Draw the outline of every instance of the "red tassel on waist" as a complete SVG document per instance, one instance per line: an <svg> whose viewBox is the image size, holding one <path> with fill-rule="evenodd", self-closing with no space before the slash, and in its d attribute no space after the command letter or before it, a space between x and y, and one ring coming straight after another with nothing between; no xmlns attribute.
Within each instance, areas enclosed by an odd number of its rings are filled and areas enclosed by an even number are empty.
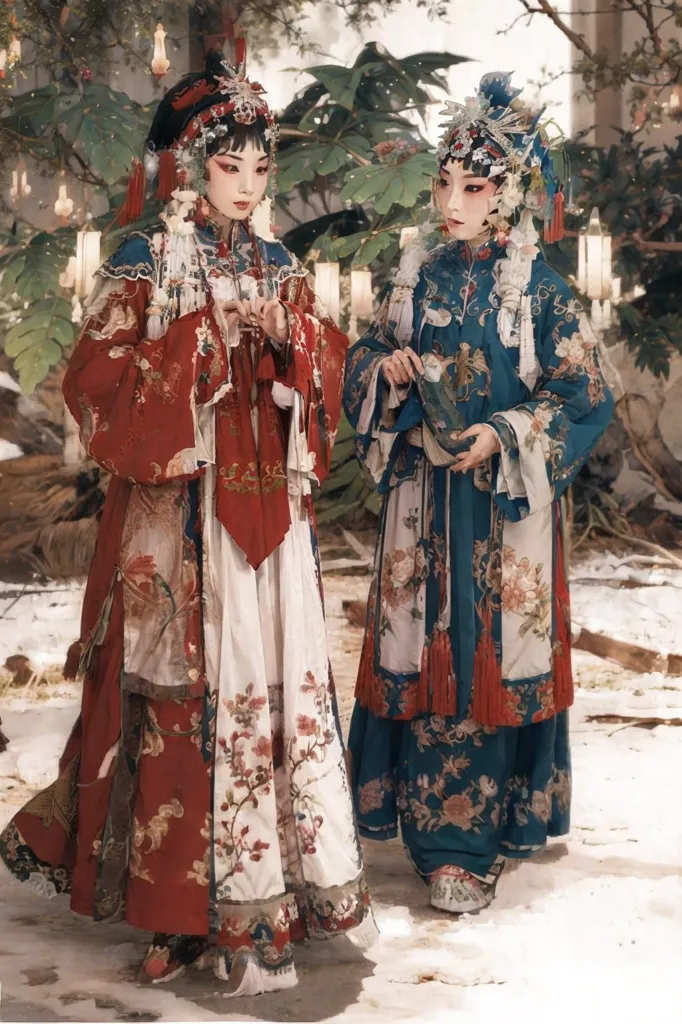
<svg viewBox="0 0 682 1024"><path fill-rule="evenodd" d="M518 724L512 719L506 702L500 662L498 662L492 630L492 612L487 608L483 621L483 630L479 638L474 659L472 714L474 721L482 725L497 726Z"/></svg>
<svg viewBox="0 0 682 1024"><path fill-rule="evenodd" d="M374 660L374 639L372 629L367 628L365 635L356 684L355 696L361 706L377 714L381 714L384 703L384 686L383 681L379 675L375 673Z"/></svg>
<svg viewBox="0 0 682 1024"><path fill-rule="evenodd" d="M443 716L451 716L457 714L456 691L456 678L453 667L452 650L449 631L436 627L430 640L425 643L422 655L420 677L418 688L418 711L425 713L429 712Z"/></svg>
<svg viewBox="0 0 682 1024"><path fill-rule="evenodd" d="M171 200L173 191L177 190L178 184L176 159L174 151L170 149L161 150L159 157L157 198L166 203Z"/></svg>
<svg viewBox="0 0 682 1024"><path fill-rule="evenodd" d="M135 157L132 165L127 187L126 198L116 217L116 221L121 227L136 221L143 213L146 187L145 171L141 162Z"/></svg>

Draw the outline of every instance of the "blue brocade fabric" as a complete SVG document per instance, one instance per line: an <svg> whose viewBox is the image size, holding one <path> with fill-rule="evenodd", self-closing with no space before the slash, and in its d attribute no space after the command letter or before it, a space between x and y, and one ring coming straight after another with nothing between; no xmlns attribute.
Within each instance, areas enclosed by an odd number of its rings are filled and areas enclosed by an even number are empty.
<svg viewBox="0 0 682 1024"><path fill-rule="evenodd" d="M456 865L476 875L485 876L498 855L523 859L544 848L547 838L566 834L569 829L571 778L567 711L546 721L523 727L481 727L469 720L456 723L453 719L424 715L406 722L380 718L356 704L349 736L353 786L360 832L366 839L391 839L399 833L416 869L425 880L440 867Z"/></svg>

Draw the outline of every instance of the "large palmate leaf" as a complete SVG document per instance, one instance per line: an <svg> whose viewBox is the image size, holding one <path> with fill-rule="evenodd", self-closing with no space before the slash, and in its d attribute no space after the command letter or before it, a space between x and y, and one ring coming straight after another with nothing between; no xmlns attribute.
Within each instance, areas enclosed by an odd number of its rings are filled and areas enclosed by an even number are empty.
<svg viewBox="0 0 682 1024"><path fill-rule="evenodd" d="M392 247L398 248L398 244L394 233L390 230L382 230L378 231L364 231L342 237L327 245L327 257L336 260L353 256L353 263L365 266L369 265L381 254Z"/></svg>
<svg viewBox="0 0 682 1024"><path fill-rule="evenodd" d="M40 232L18 253L9 256L3 269L1 289L7 296L16 293L23 299L36 300L43 298L47 295L59 292L59 278L75 245L75 234L70 231L53 233Z"/></svg>
<svg viewBox="0 0 682 1024"><path fill-rule="evenodd" d="M333 101L350 110L356 105L356 92L364 77L375 69L373 63L364 61L361 65L357 63L355 67L349 68L337 65L322 65L307 69L308 73L318 80L326 89ZM381 64L375 70L381 70Z"/></svg>
<svg viewBox="0 0 682 1024"><path fill-rule="evenodd" d="M401 164L395 165L382 164L356 168L348 173L344 187L340 195L341 200L363 204L371 200L378 214L386 214L394 204L409 208L413 207L422 193L430 188L435 166L433 154L421 152L415 154Z"/></svg>
<svg viewBox="0 0 682 1024"><path fill-rule="evenodd" d="M74 326L71 321L71 306L64 298L56 297L38 301L24 311L20 321L13 325L5 336L4 347L5 354L14 360L14 368L18 374L21 387L26 394L31 393L34 389L72 346L74 339Z"/></svg>
<svg viewBox="0 0 682 1024"><path fill-rule="evenodd" d="M95 174L109 184L113 184L125 177L128 173L132 159L140 154L147 125L146 110L133 102L125 93L115 91L104 85L88 83L85 88L82 100L60 114L60 126L65 139L93 170Z"/></svg>

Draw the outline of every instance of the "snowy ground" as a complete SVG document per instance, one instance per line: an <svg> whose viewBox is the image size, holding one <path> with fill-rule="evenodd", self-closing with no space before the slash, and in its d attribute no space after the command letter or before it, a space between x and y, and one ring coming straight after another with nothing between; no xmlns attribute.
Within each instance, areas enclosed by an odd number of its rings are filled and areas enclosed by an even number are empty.
<svg viewBox="0 0 682 1024"><path fill-rule="evenodd" d="M398 842L366 845L367 862L381 939L365 958L343 939L298 952L299 987L285 994L228 1002L211 976L191 973L161 990L140 989L132 983L132 971L143 950L146 938L123 925L100 926L70 915L66 900L44 903L0 871L0 980L2 984L2 1020L136 1021L244 1020L365 1022L403 1020L489 1022L496 1018L514 1022L614 1021L620 1024L672 1016L682 1003L682 817L679 812L682 771L682 731L674 726L642 727L585 721L593 714L682 717L682 682L657 675L637 676L578 652L575 661L581 688L572 714L575 791L572 832L567 841L557 841L533 861L506 869L493 908L477 918L454 920L428 908L425 889L413 874ZM8 692L0 700L1 726L11 743L0 757L0 824L53 774L59 752L77 712L77 686L57 685ZM657 585L622 590L586 582L573 585L573 618L586 627L661 650L682 653L682 575L651 570L646 580ZM40 670L59 665L78 631L79 589L54 589L12 602L21 588L0 584L0 666L8 655L25 653ZM326 579L333 662L344 721L350 712L361 630L346 624L341 600L366 596L366 580L346 577ZM631 573L602 555L572 567L576 578Z"/></svg>

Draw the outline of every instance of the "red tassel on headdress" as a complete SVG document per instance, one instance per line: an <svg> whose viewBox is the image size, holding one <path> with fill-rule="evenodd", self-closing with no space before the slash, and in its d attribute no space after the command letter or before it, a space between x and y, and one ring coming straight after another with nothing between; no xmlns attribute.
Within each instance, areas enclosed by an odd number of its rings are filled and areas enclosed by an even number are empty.
<svg viewBox="0 0 682 1024"><path fill-rule="evenodd" d="M125 200L116 217L116 222L121 226L125 226L137 220L143 212L146 186L146 180L144 166L136 157L131 167Z"/></svg>
<svg viewBox="0 0 682 1024"><path fill-rule="evenodd" d="M246 68L246 58L247 52L246 39L243 37L237 37L235 40L235 63L239 72L243 74Z"/></svg>
<svg viewBox="0 0 682 1024"><path fill-rule="evenodd" d="M555 194L553 202L552 233L552 242L560 242L565 236L564 210L565 206L565 198L562 186Z"/></svg>
<svg viewBox="0 0 682 1024"><path fill-rule="evenodd" d="M159 157L157 198L165 203L170 202L173 192L178 188L178 182L177 165L174 151L170 149L161 150Z"/></svg>
<svg viewBox="0 0 682 1024"><path fill-rule="evenodd" d="M565 206L565 200L563 187L559 187L553 198L551 213L551 217L545 221L544 230L544 239L547 244L552 244L561 241L565 236L564 210Z"/></svg>

